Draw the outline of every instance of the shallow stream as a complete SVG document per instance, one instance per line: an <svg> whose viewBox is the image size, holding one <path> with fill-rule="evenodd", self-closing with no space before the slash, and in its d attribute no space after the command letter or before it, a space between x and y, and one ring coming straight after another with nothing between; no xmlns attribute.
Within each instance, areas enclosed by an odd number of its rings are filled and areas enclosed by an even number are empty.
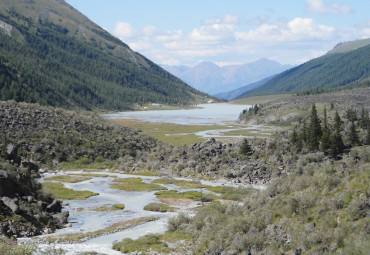
<svg viewBox="0 0 370 255"><path fill-rule="evenodd" d="M106 254L122 254L113 250L111 245L116 241L121 241L125 238L130 238L135 239L150 233L164 233L167 228L167 222L168 218L177 214L182 211L192 214L192 209L199 205L199 202L193 202L179 206L179 210L175 212L170 212L162 213L146 211L142 208L146 205L153 202L161 202L154 196L155 191L145 192L131 192L120 190L110 188L110 184L116 177L120 178L139 177L132 175L104 172L104 174L113 176L111 177L93 177L89 180L76 183L69 183L61 182L68 188L78 190L87 190L98 193L100 195L91 197L85 200L63 200L64 205L63 210L68 210L70 214L68 221L73 225L67 228L61 229L50 235L56 235L88 232L106 228L116 222L123 221L145 217L158 217L158 220L145 223L129 229L89 239L81 243L61 244L62 243L53 244L57 249L61 248L67 252L66 254L77 254L85 252L94 252ZM99 212L93 211L91 209L112 204L125 204L125 210ZM170 190L175 190L182 191L195 190L199 191L199 189L194 189L184 188L174 185L168 185L160 184ZM84 173L82 171L70 172L64 173L62 172L45 174L41 180L42 183L44 178L59 175ZM214 186L226 185L235 186L235 184L222 182L202 181L202 184ZM145 182L149 182L160 177L139 176ZM39 244L40 248L45 248L50 247L50 244ZM93 174L102 174L102 172L92 173ZM262 186L255 188L263 188ZM19 241L26 241L21 239Z"/></svg>

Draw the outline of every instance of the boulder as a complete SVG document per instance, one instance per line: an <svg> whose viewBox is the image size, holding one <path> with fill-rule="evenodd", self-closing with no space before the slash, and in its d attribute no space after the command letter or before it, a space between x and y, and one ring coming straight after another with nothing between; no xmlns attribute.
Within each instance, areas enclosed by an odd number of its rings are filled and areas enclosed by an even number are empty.
<svg viewBox="0 0 370 255"><path fill-rule="evenodd" d="M46 207L46 211L50 213L57 213L61 211L62 207L61 202L58 200L54 200L51 204Z"/></svg>
<svg viewBox="0 0 370 255"><path fill-rule="evenodd" d="M13 213L18 213L19 211L19 207L16 202L16 199L14 199L7 197L2 197L2 200L5 205L12 210Z"/></svg>

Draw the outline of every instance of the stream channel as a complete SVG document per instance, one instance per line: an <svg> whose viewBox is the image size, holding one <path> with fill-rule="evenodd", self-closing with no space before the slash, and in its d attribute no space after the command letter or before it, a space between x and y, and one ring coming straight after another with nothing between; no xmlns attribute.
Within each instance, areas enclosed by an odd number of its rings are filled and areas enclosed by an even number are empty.
<svg viewBox="0 0 370 255"><path fill-rule="evenodd" d="M146 176L137 176L117 173L103 172L104 175L109 175L109 177L93 177L89 180L76 183L71 183L61 182L68 188L76 190L87 190L98 193L99 195L90 197L85 200L63 200L63 210L68 210L70 214L68 219L72 226L67 228L61 229L52 234L40 236L41 238L55 235L79 233L84 233L106 228L116 222L124 221L146 217L157 217L157 220L149 222L121 231L112 234L108 234L85 240L79 243L60 243L52 244L57 249L63 249L68 254L80 254L84 252L94 252L106 254L123 254L112 249L113 242L117 241L121 241L125 238L129 238L136 239L147 234L154 233L164 233L167 228L167 222L168 218L181 212L185 212L190 215L193 213L192 209L200 205L200 202L192 202L180 205L174 205L180 209L178 211L162 213L147 211L143 209L145 205L155 202L160 202L154 194L157 191L143 192L134 192L112 189L110 186L114 178L125 178L138 177L142 178L143 182L149 183L160 177ZM125 204L125 210L96 212L91 209L114 204ZM84 171L69 171L67 172L49 173L45 174L40 180L42 183L44 178L60 175L71 174L80 174ZM199 191L199 189L192 189L180 187L172 184L168 185L160 184L170 190L176 190L180 192L194 190ZM227 185L231 186L235 186L235 184L211 181L201 181L202 184L213 186ZM39 244L39 248L45 249L51 246L48 244ZM102 172L88 172L91 174L102 174ZM256 188L265 188L261 186ZM208 192L204 189L203 192Z"/></svg>

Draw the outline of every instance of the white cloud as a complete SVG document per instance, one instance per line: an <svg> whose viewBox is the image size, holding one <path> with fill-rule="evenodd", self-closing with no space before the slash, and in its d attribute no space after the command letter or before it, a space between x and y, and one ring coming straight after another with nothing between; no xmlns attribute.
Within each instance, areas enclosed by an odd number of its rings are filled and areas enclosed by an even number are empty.
<svg viewBox="0 0 370 255"><path fill-rule="evenodd" d="M353 11L351 7L347 4L340 4L332 2L328 3L324 3L324 1L322 0L305 0L306 2L306 7L308 11L325 14L334 14L338 15L351 13Z"/></svg>
<svg viewBox="0 0 370 255"><path fill-rule="evenodd" d="M292 20L287 23L264 24L253 30L246 32L236 32L235 37L239 40L259 42L271 42L275 41L282 42L296 41L308 39L319 39L321 40L330 38L336 28L324 25L316 24L313 19L309 18L301 18L299 17Z"/></svg>
<svg viewBox="0 0 370 255"><path fill-rule="evenodd" d="M134 30L130 24L125 22L117 22L113 33L116 36L121 39L124 39L132 37L135 35Z"/></svg>
<svg viewBox="0 0 370 255"><path fill-rule="evenodd" d="M145 36L151 36L155 34L157 32L157 28L154 26L146 26L142 28L142 31Z"/></svg>
<svg viewBox="0 0 370 255"><path fill-rule="evenodd" d="M190 37L195 40L202 41L216 41L226 37L230 35L235 29L238 22L238 18L235 16L228 14L226 14L222 20L220 19L209 19L205 20L204 25L199 28L195 29L190 33Z"/></svg>

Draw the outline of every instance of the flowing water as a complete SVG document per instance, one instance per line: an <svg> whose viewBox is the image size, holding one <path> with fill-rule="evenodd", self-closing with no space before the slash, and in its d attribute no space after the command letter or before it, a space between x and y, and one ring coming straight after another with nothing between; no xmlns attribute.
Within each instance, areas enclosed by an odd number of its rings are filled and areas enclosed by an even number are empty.
<svg viewBox="0 0 370 255"><path fill-rule="evenodd" d="M121 241L125 238L130 238L135 239L150 233L163 233L166 231L168 218L177 214L182 211L193 214L192 210L194 207L199 206L199 202L192 202L180 207L179 211L173 212L161 213L145 211L144 206L153 202L160 202L154 195L155 191L145 192L131 192L120 190L110 188L110 184L116 177L120 178L139 177L137 176L124 174L103 172L104 174L111 175L111 177L93 177L89 180L77 183L62 183L68 188L76 190L87 190L99 193L99 195L91 197L85 200L63 200L64 205L63 210L67 210L70 212L69 221L73 226L61 229L50 235L55 235L90 232L105 228L116 222L153 216L158 217L158 220L145 223L129 229L89 239L81 243L62 244L60 243L54 244L57 249L63 249L69 254L75 254L94 251L99 253L112 254L122 254L113 250L111 245L116 241ZM99 212L93 211L91 209L107 205L118 204L118 203L126 205L124 210ZM183 188L175 185L163 185L169 190L185 191L192 190L200 190L196 189ZM230 185L234 186L237 184L230 184L224 182L202 181L202 184L215 186L224 185ZM40 182L46 177L67 174L60 171L59 173L50 173L44 175ZM149 177L141 176L144 182L148 183L159 177ZM39 247L44 249L51 246L48 244L40 244ZM81 171L68 172L68 174L75 174L84 173Z"/></svg>

